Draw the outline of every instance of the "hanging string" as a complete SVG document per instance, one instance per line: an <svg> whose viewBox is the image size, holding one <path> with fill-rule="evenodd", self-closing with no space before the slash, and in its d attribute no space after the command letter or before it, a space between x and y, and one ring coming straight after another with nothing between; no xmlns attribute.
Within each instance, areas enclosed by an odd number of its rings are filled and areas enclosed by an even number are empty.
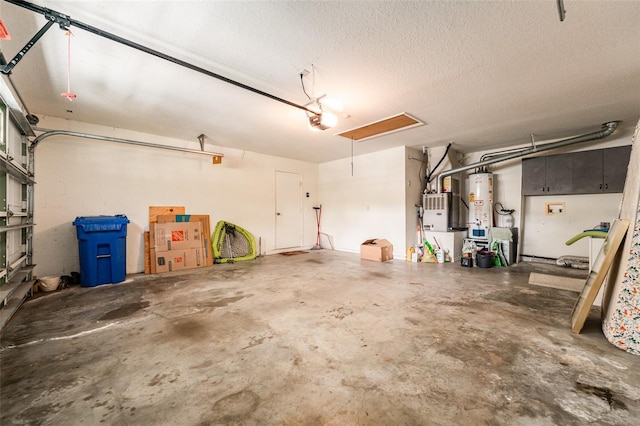
<svg viewBox="0 0 640 426"><path fill-rule="evenodd" d="M353 178L354 174L354 140L352 136L351 141L351 175Z"/></svg>
<svg viewBox="0 0 640 426"><path fill-rule="evenodd" d="M76 94L71 92L70 85L70 81L71 59L71 37L74 34L67 28L66 34L68 41L67 45L68 49L67 66L67 92L60 93L62 97L66 97L70 101L78 97Z"/></svg>

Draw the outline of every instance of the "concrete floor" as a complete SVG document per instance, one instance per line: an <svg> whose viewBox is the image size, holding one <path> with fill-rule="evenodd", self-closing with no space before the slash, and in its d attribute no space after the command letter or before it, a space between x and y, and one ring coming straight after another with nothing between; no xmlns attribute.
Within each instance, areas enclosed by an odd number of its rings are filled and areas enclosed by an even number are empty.
<svg viewBox="0 0 640 426"><path fill-rule="evenodd" d="M295 256L274 255L252 261L155 276L135 276L128 282L91 288L74 287L26 302L2 333L0 345L1 386L0 424L42 425L206 425L210 424L347 425L579 425L631 425L640 419L640 358L621 351L608 343L599 328L598 313L594 309L582 335L570 332L570 315L578 294L526 284L533 263L523 263L507 268L463 268L456 264L414 264L399 260L383 263L361 261L357 255L321 250Z"/></svg>

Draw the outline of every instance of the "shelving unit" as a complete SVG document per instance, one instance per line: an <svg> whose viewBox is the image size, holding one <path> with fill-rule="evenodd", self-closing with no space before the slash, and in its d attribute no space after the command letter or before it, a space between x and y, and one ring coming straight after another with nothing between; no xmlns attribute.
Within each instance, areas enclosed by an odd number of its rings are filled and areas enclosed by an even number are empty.
<svg viewBox="0 0 640 426"><path fill-rule="evenodd" d="M35 266L32 262L33 218L33 187L35 183L33 175L33 153L28 150L28 137L34 135L11 91L4 81L0 81L0 329L7 323L26 297L30 295L33 287L32 272Z"/></svg>

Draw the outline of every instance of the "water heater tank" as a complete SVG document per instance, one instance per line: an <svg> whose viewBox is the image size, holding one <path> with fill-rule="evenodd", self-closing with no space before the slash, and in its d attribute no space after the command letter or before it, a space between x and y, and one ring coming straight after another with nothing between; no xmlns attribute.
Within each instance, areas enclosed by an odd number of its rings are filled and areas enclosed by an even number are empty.
<svg viewBox="0 0 640 426"><path fill-rule="evenodd" d="M474 173L469 175L468 196L469 209L468 226L469 238L484 239L488 239L489 230L493 225L492 221L493 213L493 180L492 173L484 172L482 173Z"/></svg>

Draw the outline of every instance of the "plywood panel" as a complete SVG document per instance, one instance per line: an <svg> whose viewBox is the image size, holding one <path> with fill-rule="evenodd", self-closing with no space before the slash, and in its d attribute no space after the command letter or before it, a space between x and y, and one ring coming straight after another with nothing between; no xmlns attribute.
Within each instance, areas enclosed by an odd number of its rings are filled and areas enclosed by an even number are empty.
<svg viewBox="0 0 640 426"><path fill-rule="evenodd" d="M626 220L616 219L613 223L593 266L578 300L577 301L572 313L572 332L576 333L580 333L593 303L617 253L627 232L630 221Z"/></svg>
<svg viewBox="0 0 640 426"><path fill-rule="evenodd" d="M158 215L172 215L185 214L186 210L184 206L149 206L149 223L156 223Z"/></svg>
<svg viewBox="0 0 640 426"><path fill-rule="evenodd" d="M363 126L347 131L337 134L337 136L341 136L352 140L359 141L401 130L404 130L413 127L423 125L424 123L404 113Z"/></svg>

